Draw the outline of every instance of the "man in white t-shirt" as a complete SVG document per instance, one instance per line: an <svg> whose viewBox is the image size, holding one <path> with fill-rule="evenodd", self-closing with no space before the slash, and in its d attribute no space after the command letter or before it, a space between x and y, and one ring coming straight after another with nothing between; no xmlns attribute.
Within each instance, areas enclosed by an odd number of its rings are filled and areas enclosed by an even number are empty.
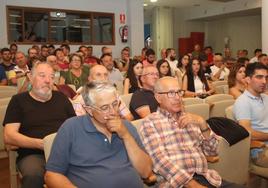
<svg viewBox="0 0 268 188"><path fill-rule="evenodd" d="M227 80L228 76L230 72L228 68L227 69L224 63L223 64L223 59L222 54L218 53L216 53L213 58L214 65L210 67L211 71L211 76L213 81L222 80Z"/></svg>
<svg viewBox="0 0 268 188"><path fill-rule="evenodd" d="M262 50L260 49L255 49L254 54L255 56L252 58L251 58L249 62L251 63L258 62L258 56L262 54Z"/></svg>

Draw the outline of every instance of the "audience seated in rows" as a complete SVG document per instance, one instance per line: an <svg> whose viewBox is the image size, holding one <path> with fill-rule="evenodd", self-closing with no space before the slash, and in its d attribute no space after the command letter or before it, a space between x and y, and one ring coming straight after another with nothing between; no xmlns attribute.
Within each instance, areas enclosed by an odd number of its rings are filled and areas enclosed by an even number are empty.
<svg viewBox="0 0 268 188"><path fill-rule="evenodd" d="M32 87L31 91L18 94L13 96L7 108L6 114L3 122L4 128L4 138L5 144L17 149L18 153L17 164L18 169L22 176L21 188L42 188L44 183L44 178L45 168L44 170L45 161L43 149L43 138L47 135L56 132L63 122L67 119L76 115L69 100L62 94L52 90L53 84L54 72L52 68L49 64L40 62L33 67L30 78Z"/></svg>
<svg viewBox="0 0 268 188"><path fill-rule="evenodd" d="M147 116L143 122L140 130L142 142L153 161L153 169L155 173L163 177L163 178L159 183L159 187L181 187L200 188L206 187L241 188L245 186L236 185L221 179L220 175L214 170L208 169L205 155L208 156L213 155L217 155L218 141L217 137L214 132L212 132L203 118L197 115L190 114L183 111L182 98L184 92L181 89L176 79L171 77L162 77L156 83L154 89L155 98L159 104L157 111Z"/></svg>
<svg viewBox="0 0 268 188"><path fill-rule="evenodd" d="M151 174L152 168L152 162L149 156L145 152L136 129L128 122L119 117L119 102L117 96L115 86L105 83L97 83L91 82L84 87L82 95L85 102L84 107L88 115L72 118L66 121L59 130L55 139L49 159L46 168L47 170L45 178L47 187L93 187L104 188L108 187L115 188L121 187L138 188L142 188L143 184L141 178L146 178Z"/></svg>
<svg viewBox="0 0 268 188"><path fill-rule="evenodd" d="M266 89L267 85L268 71L268 67L260 63L251 63L246 68L246 76L245 80L247 84L247 88L242 95L239 96L234 105L234 114L235 118L239 123L241 125L249 131L251 135L252 140L262 141L268 144L268 115L267 117L268 109L268 96L263 93ZM256 165L264 167L268 167L268 150L266 146L265 148L251 149L251 157L256 164Z"/></svg>

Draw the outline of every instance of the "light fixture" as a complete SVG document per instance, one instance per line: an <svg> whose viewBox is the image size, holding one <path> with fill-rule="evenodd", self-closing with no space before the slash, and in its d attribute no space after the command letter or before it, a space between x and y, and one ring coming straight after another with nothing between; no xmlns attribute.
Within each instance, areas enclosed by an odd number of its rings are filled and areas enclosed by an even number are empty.
<svg viewBox="0 0 268 188"><path fill-rule="evenodd" d="M145 7L149 5L146 3L143 4L144 8Z"/></svg>
<svg viewBox="0 0 268 188"><path fill-rule="evenodd" d="M153 3L158 1L156 0L150 0L150 2L152 2Z"/></svg>

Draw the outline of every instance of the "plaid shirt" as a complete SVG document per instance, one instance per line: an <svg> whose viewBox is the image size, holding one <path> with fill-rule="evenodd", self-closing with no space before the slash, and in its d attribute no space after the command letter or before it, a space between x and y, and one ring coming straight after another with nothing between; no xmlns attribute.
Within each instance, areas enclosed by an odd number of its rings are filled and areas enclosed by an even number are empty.
<svg viewBox="0 0 268 188"><path fill-rule="evenodd" d="M164 178L160 185L162 187L182 187L190 181L195 173L202 175L213 185L217 187L221 186L221 178L217 172L208 168L207 161L205 155L210 156L217 155L218 140L216 136L211 130L210 138L205 139L200 130L199 126L190 123L186 128L179 128L176 120L172 117L170 113L160 108L158 108L157 112L148 115L143 122L141 128L140 127L141 138L146 149L153 161L153 168L154 172L160 175Z"/></svg>

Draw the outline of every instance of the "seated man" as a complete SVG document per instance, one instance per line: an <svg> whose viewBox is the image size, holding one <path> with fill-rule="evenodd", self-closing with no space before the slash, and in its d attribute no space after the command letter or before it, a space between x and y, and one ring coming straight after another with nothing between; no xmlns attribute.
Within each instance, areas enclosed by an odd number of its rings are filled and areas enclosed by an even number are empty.
<svg viewBox="0 0 268 188"><path fill-rule="evenodd" d="M22 175L22 188L42 188L44 183L44 176L45 168L44 170L45 161L43 149L43 138L47 135L56 132L62 123L67 119L75 115L72 105L64 95L56 91L52 91L54 75L53 68L48 64L39 62L33 68L30 77L32 88L30 92L26 92L19 94L13 96L7 108L6 115L3 122L4 128L4 140L6 144L13 146L18 147L18 152L17 165L19 170Z"/></svg>
<svg viewBox="0 0 268 188"><path fill-rule="evenodd" d="M84 87L82 94L85 103L84 107L87 111L87 115L75 117L66 121L59 130L53 144L52 150L46 168L47 170L45 180L48 187L74 187L85 188L89 187L96 188L117 188L121 187L136 188L142 188L143 184L140 177L146 178L150 175L152 163L150 157L140 148L143 148L138 134L135 128L129 122L121 120L118 113L119 103L117 97L116 90L114 86L105 82L92 82Z"/></svg>
<svg viewBox="0 0 268 188"><path fill-rule="evenodd" d="M108 70L102 65L94 65L90 70L89 74L88 79L89 82L96 81L101 81L108 82ZM119 95L120 104L119 107L119 113L121 117L130 121L133 120L133 117L131 113L124 102L121 99ZM82 96L81 97L80 93L74 101L72 101L75 111L77 115L82 115L87 114L82 106L84 103ZM76 92L81 92L82 88L82 87Z"/></svg>
<svg viewBox="0 0 268 188"><path fill-rule="evenodd" d="M211 131L206 122L202 117L195 115L186 113L183 111L182 98L184 91L180 89L177 79L170 77L163 77L156 82L154 90L156 99L160 105L157 111L147 116L143 122L140 130L141 134L141 138L147 151L153 160L153 169L155 173L162 176L163 180L159 182L160 187L185 187L189 188L222 187L241 187L222 180L218 173L214 170L208 168L205 155L210 156L217 155L217 151L218 141L216 135Z"/></svg>
<svg viewBox="0 0 268 188"><path fill-rule="evenodd" d="M268 96L264 92L267 86L268 70L266 66L261 63L251 63L246 68L246 77L245 79L247 83L247 88L242 95L239 96L234 105L234 115L236 120L238 120L239 124L246 128L251 134L252 140L264 141L267 145L268 141ZM257 165L265 167L268 167L268 154L267 147L263 149L255 149L251 150L251 156Z"/></svg>
<svg viewBox="0 0 268 188"><path fill-rule="evenodd" d="M222 80L227 80L228 76L230 72L228 68L227 69L225 64L224 64L222 55L220 53L216 53L213 58L214 65L210 67L211 71L211 77L213 81Z"/></svg>
<svg viewBox="0 0 268 188"><path fill-rule="evenodd" d="M159 74L157 69L154 65L149 65L145 67L144 66L142 74L140 78L142 89L138 90L137 91L133 93L130 103L130 110L134 117L134 119L138 119L146 117L149 114L156 111L158 106L158 104L154 96L153 90L156 82L159 78Z"/></svg>

